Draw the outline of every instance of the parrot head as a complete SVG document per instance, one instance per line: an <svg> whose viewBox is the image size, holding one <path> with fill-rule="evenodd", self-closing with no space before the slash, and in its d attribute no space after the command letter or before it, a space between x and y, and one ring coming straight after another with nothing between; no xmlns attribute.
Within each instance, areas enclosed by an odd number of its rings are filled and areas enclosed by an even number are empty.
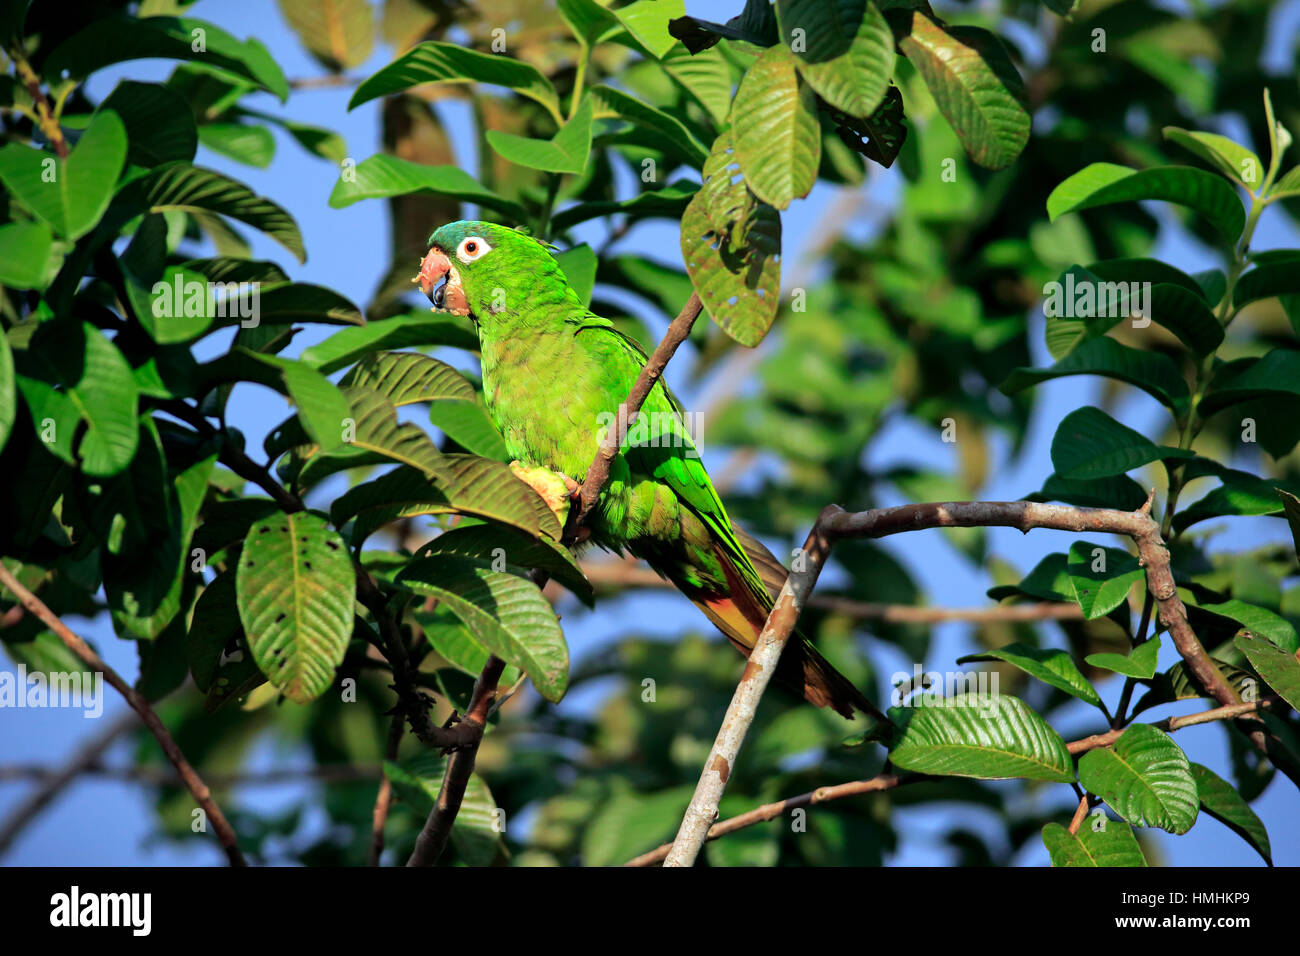
<svg viewBox="0 0 1300 956"><path fill-rule="evenodd" d="M532 286L539 280L557 276L564 285L563 273L545 245L533 237L501 225L478 221L457 221L441 226L430 236L430 248L421 263L416 281L433 304L435 309L473 318L477 324L483 317L503 311L508 305L506 290L513 294Z"/></svg>

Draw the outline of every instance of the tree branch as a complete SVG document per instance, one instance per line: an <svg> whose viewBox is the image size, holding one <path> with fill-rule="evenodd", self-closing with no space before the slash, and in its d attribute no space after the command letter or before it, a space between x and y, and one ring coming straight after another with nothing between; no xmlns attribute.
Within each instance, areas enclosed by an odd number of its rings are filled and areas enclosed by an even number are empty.
<svg viewBox="0 0 1300 956"><path fill-rule="evenodd" d="M236 835L203 780L188 761L147 700L134 689L87 644L61 621L43 601L22 585L4 565L0 563L0 583L16 595L25 607L63 640L64 644L90 668L102 674L105 680L119 692L137 713L154 736L180 777L208 818L232 866L246 866L246 862L238 846Z"/></svg>
<svg viewBox="0 0 1300 956"><path fill-rule="evenodd" d="M712 825L736 755L755 714L758 703L836 538L879 538L907 531L945 527L1013 527L1025 532L1035 528L1128 535L1135 542L1159 616L1188 667L1209 694L1226 707L1242 704L1233 687L1226 681L1192 630L1172 576L1168 551L1150 512L1152 497L1141 508L1132 512L1033 502L956 502L916 504L851 513L831 504L820 515L766 623L726 713L664 866L688 866L694 863ZM1261 730L1245 728L1253 743L1267 755L1269 740Z"/></svg>
<svg viewBox="0 0 1300 956"><path fill-rule="evenodd" d="M125 733L138 725L139 719L134 711L128 710L101 732L85 742L62 769L42 768L43 774L7 774L0 767L0 781L8 776L42 780L41 784L10 816L0 828L0 858L6 852L23 829L44 809L49 806L64 788L99 760L107 749Z"/></svg>
<svg viewBox="0 0 1300 956"><path fill-rule="evenodd" d="M386 821L392 800L391 782L382 767L379 774L380 783L372 815L372 838L368 861L370 866L378 866L384 849ZM404 725L401 714L395 714L391 723L385 751L385 758L390 761L396 761L404 729Z"/></svg>
<svg viewBox="0 0 1300 956"><path fill-rule="evenodd" d="M903 785L939 779L932 775L916 774L901 775L886 773L872 778L824 787L779 801L765 804L714 825L708 831L706 841L711 841L761 822L770 821L794 809L867 793L884 791ZM1271 706L1275 700L1271 699L1216 708L1189 715L1168 718L1154 725L1168 731L1215 721L1228 720ZM1067 750L1074 755L1112 744L1123 731L1102 733L1068 743ZM649 866L665 860L672 848L673 843L666 843L623 864L629 867Z"/></svg>

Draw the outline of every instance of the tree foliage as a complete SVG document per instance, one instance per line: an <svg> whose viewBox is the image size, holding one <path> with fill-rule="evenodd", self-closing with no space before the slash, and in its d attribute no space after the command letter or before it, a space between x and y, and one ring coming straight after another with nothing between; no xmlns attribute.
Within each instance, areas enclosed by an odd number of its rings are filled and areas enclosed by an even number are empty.
<svg viewBox="0 0 1300 956"><path fill-rule="evenodd" d="M430 230L469 211L552 242L573 286L646 348L694 290L712 321L696 323L688 382L745 380L707 413L710 445L764 465L755 481L722 482L731 515L767 541L799 541L824 505L976 498L992 472L1024 453L1042 384L1074 375L1105 381L1101 400L1062 415L1034 500L1135 510L1151 486L1182 602L1213 662L1248 701L1275 698L1262 726L1276 745L1268 760L1228 721L1233 780L1192 762L1146 711L1207 694L1183 663L1157 668L1163 628L1134 553L1110 540L1079 540L1022 575L979 528L948 532L954 551L991 576L997 606L1072 604L1080 611L1053 624L1006 619L977 626L974 660L991 661L1011 693L998 700L889 687L863 635L918 663L930 659L930 628L815 602L801 620L827 658L876 700L895 698L893 737L853 739L854 724L773 692L729 781L723 816L890 765L923 781L815 809L802 829L764 823L708 844L710 865L882 864L900 844L895 810L942 801L994 811L996 839L953 822L940 837L957 862L1007 863L1039 839L1055 865L1145 865L1143 827L1184 834L1204 809L1270 860L1267 830L1249 805L1267 788L1300 780L1300 589L1295 548L1213 546L1224 523L1266 515L1300 538L1300 250L1253 248L1260 217L1296 217L1300 174L1286 152L1300 121L1293 57L1275 78L1255 68L1267 37L1268 4L1222 4L1178 16L1144 0L1067 4L1013 0L977 10L878 0L749 0L725 24L687 16L680 0L514 4L332 3L338 29L323 29L321 3L279 2L306 51L340 83L382 45L393 61L357 81L350 108L382 98L382 151L354 162L338 134L258 109L300 95L262 42L188 16L184 2L46 4L0 1L0 558L57 615L108 615L117 637L138 647L141 687L199 768L236 770L261 739L301 743L316 764L380 766L398 799L387 841L403 859L444 776L445 762L408 734L386 747L393 692L406 676L438 720L469 705L473 680L493 654L533 688L493 717L445 860L473 864L616 864L672 837L740 668L714 635L653 641L613 612L618 585L588 581L548 504L513 472L462 358L478 347L472 326L414 300L408 280ZM195 160L198 145L247 167L278 169L272 126L341 172L327 203L387 202L392 266L365 305L288 275L313 243L280 203ZM225 792L246 851L262 859L314 802L333 824L293 851L302 863L362 863L369 846L375 778L332 783L280 819L242 807L242 791ZM836 548L837 582L819 595L901 607L927 600L905 564L884 546L859 541ZM901 426L957 431L955 468L871 465L877 436ZM226 414L231 392L254 384L281 394L292 410L255 449ZM815 188L843 196L819 223L812 266L782 256L782 218ZM0 632L7 653L35 670L79 667L30 615ZM166 82L123 81L97 102L84 84L100 70L143 57L176 61ZM559 618L592 601L610 643L572 663ZM616 246L649 220L681 227L680 254L649 262ZM439 107L452 98L472 106L478 168L457 165ZM1219 258L1207 272L1162 259L1166 230L1186 230ZM1060 730L1065 712L1122 734L1079 757ZM156 798L161 828L188 840L188 795L165 787ZM1073 783L1107 806L1109 825L1068 828ZM898 193L883 218L862 210L859 189L882 182ZM248 230L277 241L287 264L251 258ZM584 713L553 706L574 690L599 703ZM1159 422L1131 414L1139 392L1155 400ZM293 336L316 324L328 331L303 350ZM565 589L539 590L535 570Z"/></svg>

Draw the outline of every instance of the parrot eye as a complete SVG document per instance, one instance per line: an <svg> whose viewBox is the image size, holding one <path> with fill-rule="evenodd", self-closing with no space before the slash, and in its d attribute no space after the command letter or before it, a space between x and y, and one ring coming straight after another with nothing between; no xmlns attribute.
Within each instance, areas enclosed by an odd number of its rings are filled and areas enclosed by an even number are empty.
<svg viewBox="0 0 1300 956"><path fill-rule="evenodd" d="M480 237L469 237L462 241L456 251L457 258L463 263L469 263L481 257L491 250L490 244Z"/></svg>

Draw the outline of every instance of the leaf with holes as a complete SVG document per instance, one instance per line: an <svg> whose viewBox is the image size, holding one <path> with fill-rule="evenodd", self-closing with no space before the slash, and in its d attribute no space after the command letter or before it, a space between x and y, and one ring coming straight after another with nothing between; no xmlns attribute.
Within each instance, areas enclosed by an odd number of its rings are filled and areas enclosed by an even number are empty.
<svg viewBox="0 0 1300 956"><path fill-rule="evenodd" d="M921 75L939 108L976 164L996 170L1010 165L1024 149L1030 133L1030 118L1025 106L1024 84L1000 40L989 31L974 27L943 27L920 10L890 11L900 49Z"/></svg>
<svg viewBox="0 0 1300 956"><path fill-rule="evenodd" d="M772 324L779 304L781 227L778 210L758 200L738 176L739 168L727 133L716 139L703 171L703 184L690 202L681 220L681 248L688 274L709 315L736 341L751 347L761 341Z"/></svg>
<svg viewBox="0 0 1300 956"><path fill-rule="evenodd" d="M1125 551L1114 548L1103 548L1084 541L1073 543L1069 553L1068 571L1075 598L1088 620L1103 617L1122 604L1128 595L1133 584L1142 579L1143 572L1136 558Z"/></svg>
<svg viewBox="0 0 1300 956"><path fill-rule="evenodd" d="M1157 827L1179 835L1188 831L1195 822L1199 804L1197 788L1186 755L1168 735L1148 724L1133 724L1109 747L1094 749L1084 754L1079 763L1079 782L1087 790L1098 795L1123 818L1135 826Z"/></svg>
<svg viewBox="0 0 1300 956"><path fill-rule="evenodd" d="M1233 643L1247 658L1269 687L1294 707L1300 710L1300 662L1292 652L1286 651L1264 638L1246 633L1235 636Z"/></svg>
<svg viewBox="0 0 1300 956"><path fill-rule="evenodd" d="M820 157L821 138L812 89L800 83L792 54L779 44L767 50L747 72L737 92L732 116L744 118L744 122L735 124L734 155L749 188L760 200L783 210L793 199L807 195L816 180Z"/></svg>
<svg viewBox="0 0 1300 956"><path fill-rule="evenodd" d="M1072 834L1060 824L1050 823L1043 827L1042 838L1054 867L1146 867L1147 863L1131 827L1125 823L1106 819L1104 825L1094 830L1090 823L1091 817L1082 825L1078 834Z"/></svg>
<svg viewBox="0 0 1300 956"><path fill-rule="evenodd" d="M893 714L899 727L889 758L899 768L924 773L991 779L1020 778L1066 782L1074 780L1073 762L1061 736L1017 697L967 694L949 698L927 695L924 706L895 709Z"/></svg>
<svg viewBox="0 0 1300 956"><path fill-rule="evenodd" d="M435 597L462 620L478 641L492 653L523 670L546 699L555 702L562 698L568 683L569 658L567 646L554 611L536 586L523 577L479 567L453 555L436 555L413 560L398 574L397 581L423 594Z"/></svg>
<svg viewBox="0 0 1300 956"><path fill-rule="evenodd" d="M957 659L956 664L978 661L999 660L1013 665L1031 676L1095 706L1101 707L1101 699L1090 683L1079 670L1068 652L1064 650L1051 648L1038 648L1015 642L990 651L965 656Z"/></svg>
<svg viewBox="0 0 1300 956"><path fill-rule="evenodd" d="M353 630L356 576L343 539L318 516L301 512L287 515L273 515L253 525L244 541L236 577L236 597L240 618L255 660L272 684L292 700L304 704L321 695L333 682L335 669L342 661Z"/></svg>
<svg viewBox="0 0 1300 956"><path fill-rule="evenodd" d="M868 0L779 0L776 9L783 36L792 37L794 29L802 29L804 42L797 55L797 64L801 75L819 96L832 106L854 117L867 118L879 106L892 76L895 56L893 34L876 5Z"/></svg>
<svg viewBox="0 0 1300 956"><path fill-rule="evenodd" d="M1233 187L1221 177L1205 171L1186 166L1163 166L1139 170L1108 163L1094 163L1059 184L1047 199L1047 211L1053 221L1066 213L1120 202L1147 200L1163 200L1186 206L1203 216L1229 240L1236 241L1245 225L1245 210Z"/></svg>

